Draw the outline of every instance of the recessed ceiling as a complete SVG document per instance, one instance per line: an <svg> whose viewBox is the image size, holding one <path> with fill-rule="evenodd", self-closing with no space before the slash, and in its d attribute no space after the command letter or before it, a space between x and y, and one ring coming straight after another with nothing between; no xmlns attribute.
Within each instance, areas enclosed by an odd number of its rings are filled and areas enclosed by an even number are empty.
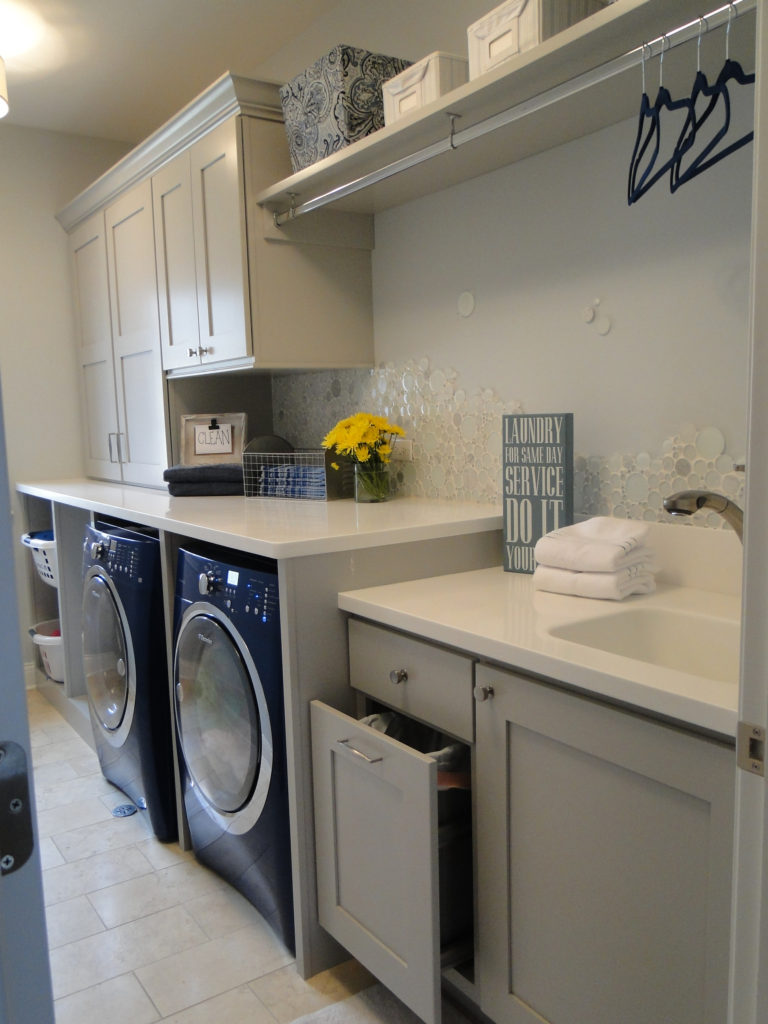
<svg viewBox="0 0 768 1024"><path fill-rule="evenodd" d="M225 72L257 77L259 66L334 7L340 0L0 0L0 55L6 59L10 113L0 125L7 123L134 143L140 141ZM33 45L23 52L14 52L6 17L19 11L32 16Z"/></svg>

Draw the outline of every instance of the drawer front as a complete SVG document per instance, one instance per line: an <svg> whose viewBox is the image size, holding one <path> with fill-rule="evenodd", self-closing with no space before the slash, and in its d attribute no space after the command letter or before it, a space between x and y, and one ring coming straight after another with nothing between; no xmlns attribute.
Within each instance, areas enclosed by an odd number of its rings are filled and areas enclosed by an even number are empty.
<svg viewBox="0 0 768 1024"><path fill-rule="evenodd" d="M435 760L397 742L316 700L310 704L319 923L427 1024L440 1024L440 975L438 881L437 773Z"/></svg>
<svg viewBox="0 0 768 1024"><path fill-rule="evenodd" d="M473 706L472 659L387 629L354 619L349 620L350 683L353 687L386 704L461 739L472 742L474 737Z"/></svg>

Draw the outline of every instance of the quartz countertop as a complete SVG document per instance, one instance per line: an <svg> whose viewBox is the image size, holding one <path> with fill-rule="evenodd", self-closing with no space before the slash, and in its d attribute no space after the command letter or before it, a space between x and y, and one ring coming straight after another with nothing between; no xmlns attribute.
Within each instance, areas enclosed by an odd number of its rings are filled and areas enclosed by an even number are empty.
<svg viewBox="0 0 768 1024"><path fill-rule="evenodd" d="M727 737L735 737L738 705L738 678L724 683L554 637L549 630L571 623L640 607L692 613L738 623L741 617L739 595L660 583L652 595L636 595L619 602L571 597L534 590L531 576L507 572L497 567L340 593L339 606L342 610L547 680L551 680L609 700Z"/></svg>
<svg viewBox="0 0 768 1024"><path fill-rule="evenodd" d="M16 486L21 493L102 514L122 518L165 531L277 559L352 550L502 529L501 507L487 504L415 498L396 498L385 503L359 504L350 499L325 501L227 496L171 497L166 490L81 479L21 483Z"/></svg>

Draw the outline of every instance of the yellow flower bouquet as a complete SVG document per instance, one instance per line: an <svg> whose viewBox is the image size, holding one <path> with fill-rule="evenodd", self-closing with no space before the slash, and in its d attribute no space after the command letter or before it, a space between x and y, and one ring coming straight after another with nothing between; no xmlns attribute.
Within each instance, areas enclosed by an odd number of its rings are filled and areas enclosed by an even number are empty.
<svg viewBox="0 0 768 1024"><path fill-rule="evenodd" d="M389 423L385 417L361 412L338 422L322 441L322 446L350 459L355 464L355 496L357 501L386 501L389 495L389 477L387 467L391 457L393 437L405 435L401 427Z"/></svg>

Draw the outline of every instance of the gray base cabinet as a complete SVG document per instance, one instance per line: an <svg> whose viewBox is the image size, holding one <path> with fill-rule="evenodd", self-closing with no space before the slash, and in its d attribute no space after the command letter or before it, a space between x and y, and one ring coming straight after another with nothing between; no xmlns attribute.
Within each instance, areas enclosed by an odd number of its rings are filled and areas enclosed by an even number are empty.
<svg viewBox="0 0 768 1024"><path fill-rule="evenodd" d="M433 755L420 753L321 703L311 708L319 922L427 1024L441 1024L441 921L464 894L475 895L473 946L470 907L469 956L474 956L473 982L460 986L464 995L497 1024L724 1024L727 1000L735 758L731 745L505 669L475 663L471 657L365 621L349 620L350 684L370 699L472 744L472 824L474 851L462 863L460 878L443 874L437 767Z"/></svg>
<svg viewBox="0 0 768 1024"><path fill-rule="evenodd" d="M726 1019L734 767L734 752L730 747L495 668L477 666L477 685L494 690L491 698L476 705L476 771L475 780L480 928L478 958L483 1010L495 1020L507 1024L720 1024Z"/></svg>

